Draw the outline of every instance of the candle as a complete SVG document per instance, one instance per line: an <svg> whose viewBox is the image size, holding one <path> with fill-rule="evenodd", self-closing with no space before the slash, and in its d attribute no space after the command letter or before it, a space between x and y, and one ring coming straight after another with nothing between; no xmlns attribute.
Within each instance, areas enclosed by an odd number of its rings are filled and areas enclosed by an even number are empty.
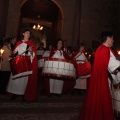
<svg viewBox="0 0 120 120"><path fill-rule="evenodd" d="M116 51L118 52L118 55L120 55L120 51Z"/></svg>
<svg viewBox="0 0 120 120"><path fill-rule="evenodd" d="M3 49L0 49L0 53L1 55L5 52L4 51Z"/></svg>
<svg viewBox="0 0 120 120"><path fill-rule="evenodd" d="M4 52L4 50L2 49L0 49L0 71L2 68L2 56Z"/></svg>
<svg viewBox="0 0 120 120"><path fill-rule="evenodd" d="M91 55L88 56L91 57Z"/></svg>

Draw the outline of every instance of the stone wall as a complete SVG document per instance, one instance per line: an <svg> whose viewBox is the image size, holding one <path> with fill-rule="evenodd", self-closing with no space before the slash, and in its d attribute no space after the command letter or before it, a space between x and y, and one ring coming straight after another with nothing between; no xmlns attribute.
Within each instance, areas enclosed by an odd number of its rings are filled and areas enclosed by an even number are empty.
<svg viewBox="0 0 120 120"><path fill-rule="evenodd" d="M119 9L120 1L118 0L112 1L114 0L96 0L98 1L92 0L83 0L82 3L81 21L80 35L80 39L85 43L87 48L91 48L93 47L92 44L93 42L98 40L98 36L104 31L112 31L114 33L114 37L115 41L118 41L120 27L119 22L120 14Z"/></svg>
<svg viewBox="0 0 120 120"><path fill-rule="evenodd" d="M61 35L62 39L67 40L68 45L70 45L74 47L78 46L77 45L78 38L77 40L76 36L75 38L74 31L77 32L79 32L75 30L79 30L75 28L76 24L76 20L75 22L76 18L77 20L76 15L77 15L76 8L76 2L78 2L78 6L77 7L81 8L79 7L81 7L80 1L82 0L55 0L58 2L62 9L63 13L63 26ZM77 27L79 26L78 24ZM77 35L78 37L78 34Z"/></svg>
<svg viewBox="0 0 120 120"><path fill-rule="evenodd" d="M116 36L119 36L119 32L118 32L120 28L119 21L120 17L119 16L120 12L118 12L119 6L120 5L119 0L114 1L112 0L66 0L51 0L54 2L58 5L62 14L62 18L61 22L62 26L61 37L62 39L67 40L69 46L70 45L73 47L78 47L79 43L82 42L86 45L87 48L92 48L92 42L97 40L98 37L101 32L108 30L114 31L116 34ZM7 11L7 7L6 8L4 7L0 4L1 8L0 8L2 11L0 11L1 19L2 17L4 18L0 20L1 33L6 31L6 36L16 36L17 34L19 23L20 11L21 5L27 0L9 0L10 2L9 1L8 17L6 13L5 14L1 14L4 10ZM1 0L0 2L1 4L1 1L3 5L7 6L6 2L8 0ZM7 29L5 23L7 19Z"/></svg>
<svg viewBox="0 0 120 120"><path fill-rule="evenodd" d="M8 12L7 23L6 36L13 37L13 36L17 36L19 24L20 14L20 9L24 1L27 1L25 0L8 0L10 1L9 4Z"/></svg>
<svg viewBox="0 0 120 120"><path fill-rule="evenodd" d="M96 41L97 40L100 33L104 31L109 30L111 31L111 22L113 21L109 21L111 16L111 11L110 13L111 5L111 0L96 0L98 1L92 0L83 0L82 3L81 21L81 26L80 30L81 36L80 35L81 42L82 40L85 44L87 48L91 48L92 46L92 41Z"/></svg>
<svg viewBox="0 0 120 120"><path fill-rule="evenodd" d="M120 28L119 21L120 17L119 16L120 12L119 11L119 7L120 3L119 0L114 1L112 0L80 0L82 1L78 0L56 0L58 4L61 6L63 13L63 24L62 35L61 33L62 38L68 41L68 44L74 47L78 47L79 43L83 42L85 44L86 48L90 48L95 47L91 44L93 43L95 45L98 38L102 31L111 31L115 33L115 38L119 39L116 37L120 36L118 33ZM77 2L78 4L75 3ZM81 9L76 9L79 8ZM79 23L80 21L80 25ZM94 43L95 40L95 44Z"/></svg>
<svg viewBox="0 0 120 120"><path fill-rule="evenodd" d="M7 19L8 10L9 0L0 0L0 37L2 35L3 37L6 33Z"/></svg>

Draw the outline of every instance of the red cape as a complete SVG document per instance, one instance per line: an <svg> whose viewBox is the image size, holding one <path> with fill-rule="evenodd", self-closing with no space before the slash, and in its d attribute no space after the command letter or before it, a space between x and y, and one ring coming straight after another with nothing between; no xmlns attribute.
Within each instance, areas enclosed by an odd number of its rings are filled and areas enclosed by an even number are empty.
<svg viewBox="0 0 120 120"><path fill-rule="evenodd" d="M50 58L56 53L57 49L53 49L55 50L52 50L50 54ZM63 53L64 58L69 60L70 58L66 53L64 50ZM62 51L61 49L60 51Z"/></svg>
<svg viewBox="0 0 120 120"><path fill-rule="evenodd" d="M38 71L37 66L37 61L36 52L36 48L35 44L31 41L26 41L28 42L24 42L30 46L32 46L32 49L35 54L35 56L32 63L32 69L33 73L34 74L30 75L29 74L28 81L26 89L24 96L24 99L27 101L33 101L37 100L37 96L38 92L37 94L38 89L37 91L38 88L37 83L38 85L37 73L37 69ZM22 41L18 41L15 48L22 43L24 43Z"/></svg>
<svg viewBox="0 0 120 120"><path fill-rule="evenodd" d="M90 82L88 89L88 92L86 96L85 101L83 104L82 109L80 113L79 120L114 120L114 118L112 106L112 98L110 92L110 90L108 82L108 75L107 70L110 57L110 52L109 48L104 46L105 45L101 45L97 50L95 54L94 64L93 67Z"/></svg>

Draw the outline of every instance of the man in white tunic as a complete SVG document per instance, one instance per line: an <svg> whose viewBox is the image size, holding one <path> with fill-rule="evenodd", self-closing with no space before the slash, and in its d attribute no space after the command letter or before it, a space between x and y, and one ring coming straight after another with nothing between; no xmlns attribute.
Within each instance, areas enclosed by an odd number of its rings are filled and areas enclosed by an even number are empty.
<svg viewBox="0 0 120 120"><path fill-rule="evenodd" d="M111 120L115 120L115 118L113 112L112 100L110 86L111 82L109 82L108 77L110 78L108 72L109 69L110 74L113 74L115 70L119 67L120 67L120 61L116 59L113 52L111 48L113 44L114 40L113 39L113 34L110 32L103 32L100 37L100 38L102 42L102 46L101 44L97 49L95 53L95 56L92 71L90 81L88 88L88 90L86 98L84 101L79 117L79 120L107 120L107 119Z"/></svg>

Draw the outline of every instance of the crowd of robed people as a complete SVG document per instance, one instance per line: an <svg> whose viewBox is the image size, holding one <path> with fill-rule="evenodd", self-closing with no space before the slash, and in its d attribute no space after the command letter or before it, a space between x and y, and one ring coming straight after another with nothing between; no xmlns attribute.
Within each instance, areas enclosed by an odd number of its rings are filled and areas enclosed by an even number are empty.
<svg viewBox="0 0 120 120"><path fill-rule="evenodd" d="M52 96L55 95L59 96L65 92L70 90L74 93L73 91L81 89L87 89L87 92L83 106L79 116L79 120L115 120L115 118L113 112L112 100L111 89L111 84L113 84L113 80L114 80L114 84L118 84L120 80L116 79L115 80L116 74L119 79L119 71L116 69L120 67L120 61L115 57L115 53L111 48L113 45L114 40L113 39L113 33L109 32L103 32L100 36L101 44L97 49L92 57L92 69L88 75L90 76L83 75L79 75L78 71L82 68L78 66L84 63L88 63L91 59L90 58L86 53L84 44L80 44L79 49L77 50L72 50L71 46L64 47L64 42L62 39L58 39L55 44L55 45L50 44L47 50L44 51L42 57L56 58L69 60L74 61L74 66L76 69L76 79L74 80L65 80L64 78L44 77L43 79L43 83L42 90L44 93L44 95ZM23 33L23 38L19 41L15 45L14 49L10 49L9 43L6 39L3 48L1 49L5 49L5 53L3 55L3 60L2 59L0 60L5 62L5 61L10 56L14 57L22 54L24 56L30 56L32 74L28 75L19 77L13 80L13 76L14 77L10 71L10 66L8 65L9 66L9 70L3 70L7 75L7 71L9 71L8 73L9 79L5 90L7 91L7 95L11 96L11 100L16 100L14 99L18 96L16 95L21 95L23 100L26 101L36 101L38 97L38 61L36 51L36 47L34 43L29 39L30 37L30 31L26 29ZM10 52L7 52L8 54L6 59L4 59L4 56L8 48ZM112 76L112 81L110 76ZM6 65L9 62L7 61ZM88 77L89 79L89 84L88 81ZM4 67L1 68L4 69ZM94 62L93 60L94 57Z"/></svg>

